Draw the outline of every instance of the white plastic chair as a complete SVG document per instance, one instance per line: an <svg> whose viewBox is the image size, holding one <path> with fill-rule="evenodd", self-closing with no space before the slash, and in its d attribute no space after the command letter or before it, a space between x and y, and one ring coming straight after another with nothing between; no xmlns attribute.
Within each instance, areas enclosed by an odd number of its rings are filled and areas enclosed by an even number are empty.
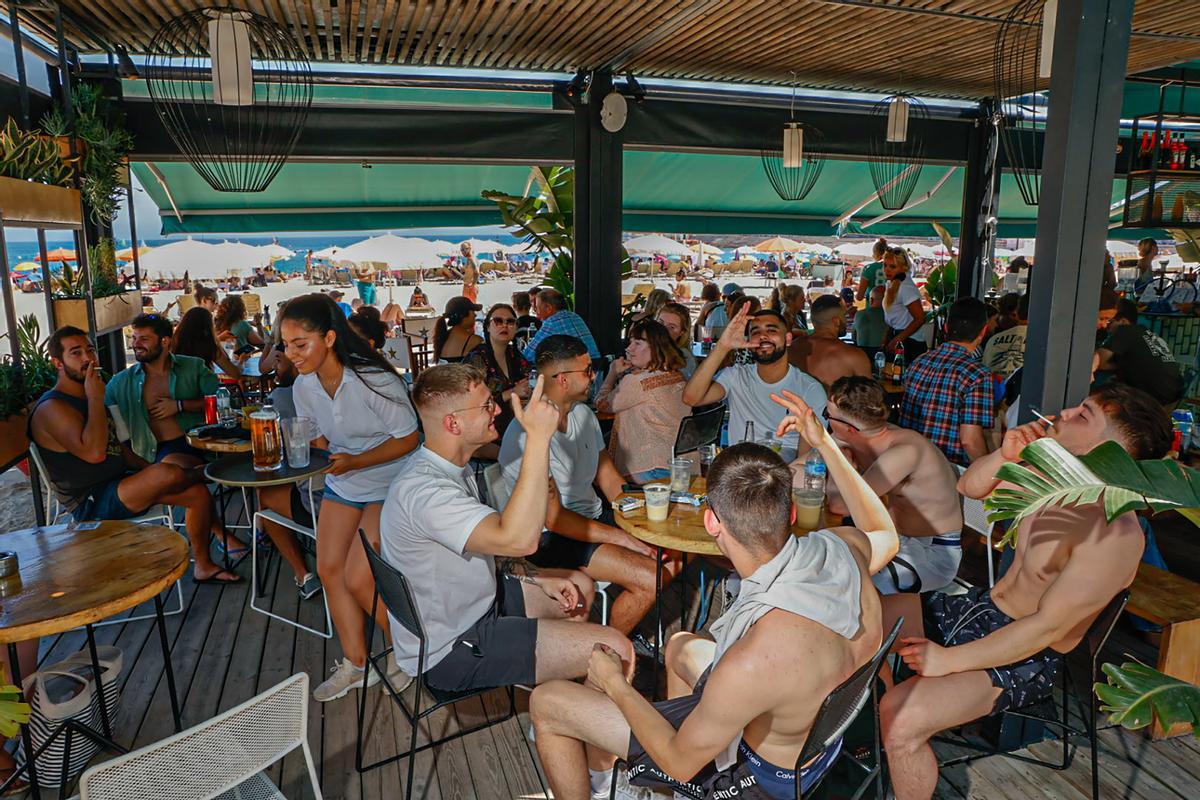
<svg viewBox="0 0 1200 800"><path fill-rule="evenodd" d="M499 463L493 463L484 468L483 474L489 505L498 511L502 510L507 504L509 497L506 483L503 478L502 468ZM595 583L595 589L601 600L601 623L607 626L609 600L606 589L611 585L610 581L597 581Z"/></svg>
<svg viewBox="0 0 1200 800"><path fill-rule="evenodd" d="M983 500L961 496L964 530L969 529L980 533L984 541L987 563L988 583L989 587L994 586L995 578L995 570L993 564L993 547L991 539L993 524L988 520L988 516ZM960 477L965 473L966 469L960 465L953 465Z"/></svg>
<svg viewBox="0 0 1200 800"><path fill-rule="evenodd" d="M303 752L315 799L323 799L307 737L309 680L307 674L298 673L263 693L207 721L162 740L87 769L81 777L79 800L127 800L131 798L152 798L166 800L284 800L284 796L263 771L299 747Z"/></svg>
<svg viewBox="0 0 1200 800"><path fill-rule="evenodd" d="M29 455L35 466L39 475L44 501L43 512L48 525L56 525L61 518L69 513L58 499L50 482L49 475L36 444L31 440L29 444ZM145 514L129 521L139 524L162 524L174 531L173 508L165 503L149 508ZM93 623L93 627L97 627L156 618L154 612L138 615L120 616ZM165 617L180 614L183 609L182 583L177 580L174 586L177 599L177 607L163 612Z"/></svg>
<svg viewBox="0 0 1200 800"><path fill-rule="evenodd" d="M255 604L260 598L257 592L258 586L258 569L257 565L258 535L251 535L251 552L252 566L251 595L250 605L255 611L327 639L333 638L333 630L326 592L321 592L326 618L326 622L324 631L306 626L295 620L281 616L266 608ZM309 506L313 519L313 527L305 526L272 510L257 510L253 516L252 527L255 532L260 530L260 520L269 520L291 530L316 540L317 506L314 501L312 490L312 477L307 482Z"/></svg>

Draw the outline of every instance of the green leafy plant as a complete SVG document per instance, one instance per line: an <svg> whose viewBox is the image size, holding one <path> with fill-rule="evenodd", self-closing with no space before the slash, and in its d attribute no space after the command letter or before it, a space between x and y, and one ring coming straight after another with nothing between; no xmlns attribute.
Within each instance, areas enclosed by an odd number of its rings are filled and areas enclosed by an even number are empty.
<svg viewBox="0 0 1200 800"><path fill-rule="evenodd" d="M70 186L72 175L70 165L61 158L56 143L33 132L23 131L11 116L0 132L0 176L60 186Z"/></svg>
<svg viewBox="0 0 1200 800"><path fill-rule="evenodd" d="M97 244L88 246L88 268L91 274L91 297L98 298L121 294L125 291L117 279L117 273L114 241L108 237L101 239ZM52 276L53 296L57 299L76 299L86 297L88 293L85 272L82 268L74 267L68 262L64 262L60 273Z"/></svg>
<svg viewBox="0 0 1200 800"><path fill-rule="evenodd" d="M1194 735L1200 737L1200 687L1166 675L1141 663L1128 662L1119 666L1104 663L1102 670L1108 678L1108 683L1096 682L1093 689L1101 702L1101 711L1108 713L1110 722L1132 730L1144 728L1150 725L1156 717L1164 729L1176 724L1192 724Z"/></svg>
<svg viewBox="0 0 1200 800"><path fill-rule="evenodd" d="M40 128L47 135L53 137L64 137L70 135L70 125L58 105L53 105L42 117L39 123Z"/></svg>
<svg viewBox="0 0 1200 800"><path fill-rule="evenodd" d="M73 96L73 106L75 114L75 135L86 145L80 162L81 174L81 190L93 221L103 227L110 226L117 214L121 197L124 191L124 172L128 155L133 150L134 140L124 126L124 115L115 103L97 87L85 82L76 86Z"/></svg>
<svg viewBox="0 0 1200 800"><path fill-rule="evenodd" d="M50 360L45 341L42 337L37 317L33 314L19 318L16 332L21 362L20 372L9 355L0 362L0 420L23 412L30 402L36 399L57 381L57 371ZM1 701L4 687L0 687Z"/></svg>
<svg viewBox="0 0 1200 800"><path fill-rule="evenodd" d="M19 732L19 726L28 722L31 715L31 708L29 704L23 701L20 688L10 683L6 667L0 664L0 734L6 738L15 737Z"/></svg>

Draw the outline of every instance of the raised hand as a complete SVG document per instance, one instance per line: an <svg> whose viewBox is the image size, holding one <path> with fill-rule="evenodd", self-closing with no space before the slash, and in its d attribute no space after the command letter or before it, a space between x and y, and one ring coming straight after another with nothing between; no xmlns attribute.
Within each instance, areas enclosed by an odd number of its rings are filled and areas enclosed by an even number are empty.
<svg viewBox="0 0 1200 800"><path fill-rule="evenodd" d="M559 409L553 402L543 396L545 379L545 375L539 375L527 403L523 405L516 393L511 397L511 401L515 420L519 423L529 436L541 436L548 440L557 431L559 422Z"/></svg>
<svg viewBox="0 0 1200 800"><path fill-rule="evenodd" d="M746 332L747 324L750 314L750 304L746 303L741 308L729 322L718 341L718 346L731 350L746 349L751 346Z"/></svg>
<svg viewBox="0 0 1200 800"><path fill-rule="evenodd" d="M1036 420L1008 430L1003 437L1001 451L1005 460L1014 462L1020 460L1020 452L1029 444L1048 435L1049 427L1040 420Z"/></svg>
<svg viewBox="0 0 1200 800"><path fill-rule="evenodd" d="M103 400L105 392L105 385L101 376L97 364L93 361L87 367L85 371L84 386L85 395L89 401L96 398Z"/></svg>
<svg viewBox="0 0 1200 800"><path fill-rule="evenodd" d="M781 437L792 432L798 433L810 447L818 448L826 442L828 434L812 409L801 397L785 389L781 395L773 393L770 396L773 401L788 410L789 414L780 422L775 435Z"/></svg>

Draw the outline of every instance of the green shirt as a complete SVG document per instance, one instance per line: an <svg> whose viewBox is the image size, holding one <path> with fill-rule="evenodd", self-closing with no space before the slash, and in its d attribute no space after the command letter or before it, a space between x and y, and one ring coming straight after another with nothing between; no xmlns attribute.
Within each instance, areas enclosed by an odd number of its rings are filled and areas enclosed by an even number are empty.
<svg viewBox="0 0 1200 800"><path fill-rule="evenodd" d="M877 286L886 286L887 280L883 270L883 262L877 261L869 264L864 268L861 274L862 279L867 280L867 286L866 288L868 296L871 290Z"/></svg>
<svg viewBox="0 0 1200 800"><path fill-rule="evenodd" d="M885 338L887 327L882 307L869 307L859 311L853 317L853 327L855 342L861 347L881 347Z"/></svg>
<svg viewBox="0 0 1200 800"><path fill-rule="evenodd" d="M145 379L144 365L138 362L113 377L106 386L105 404L118 406L130 432L130 447L136 455L153 464L159 442L151 431L148 411L143 394ZM169 397L175 400L194 400L215 393L219 384L217 377L201 358L179 355L168 355L170 373L169 380ZM182 412L177 415L178 423L185 432L204 423L204 415L199 412Z"/></svg>
<svg viewBox="0 0 1200 800"><path fill-rule="evenodd" d="M250 344L249 336L252 330L251 324L245 320L241 320L230 327L229 332L236 337L236 349L240 350Z"/></svg>

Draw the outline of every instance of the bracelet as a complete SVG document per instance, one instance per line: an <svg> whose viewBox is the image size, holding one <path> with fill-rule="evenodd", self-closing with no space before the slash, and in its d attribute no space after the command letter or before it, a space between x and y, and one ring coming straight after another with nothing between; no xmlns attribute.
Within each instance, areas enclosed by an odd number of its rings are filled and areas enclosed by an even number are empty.
<svg viewBox="0 0 1200 800"><path fill-rule="evenodd" d="M181 400L177 400L177 412L182 413L184 410L183 401Z"/></svg>

